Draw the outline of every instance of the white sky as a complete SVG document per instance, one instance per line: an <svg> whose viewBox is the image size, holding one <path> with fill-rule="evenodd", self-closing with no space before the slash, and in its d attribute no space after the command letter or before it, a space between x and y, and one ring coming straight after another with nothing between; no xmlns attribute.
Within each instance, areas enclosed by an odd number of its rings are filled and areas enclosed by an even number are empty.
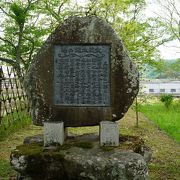
<svg viewBox="0 0 180 180"><path fill-rule="evenodd" d="M163 59L170 59L168 60L180 58L180 43L177 39L176 41L172 41L168 43L166 43L166 44L159 47L158 48L160 51L161 55Z"/></svg>

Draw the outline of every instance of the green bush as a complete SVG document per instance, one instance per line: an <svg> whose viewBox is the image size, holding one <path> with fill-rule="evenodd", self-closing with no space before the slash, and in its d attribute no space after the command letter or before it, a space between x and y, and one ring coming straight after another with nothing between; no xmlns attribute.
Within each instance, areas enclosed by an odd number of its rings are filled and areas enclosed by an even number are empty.
<svg viewBox="0 0 180 180"><path fill-rule="evenodd" d="M170 107L173 101L173 96L170 94L164 94L160 96L160 100L163 104L164 102L165 107L168 108Z"/></svg>

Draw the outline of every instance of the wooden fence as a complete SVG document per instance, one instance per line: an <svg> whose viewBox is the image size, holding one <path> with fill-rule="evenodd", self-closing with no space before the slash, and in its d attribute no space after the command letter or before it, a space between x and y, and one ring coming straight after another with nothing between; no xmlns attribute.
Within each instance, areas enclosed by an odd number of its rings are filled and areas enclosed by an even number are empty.
<svg viewBox="0 0 180 180"><path fill-rule="evenodd" d="M26 93L25 92L23 89L23 86L20 80L21 79L22 79L24 75L22 73L21 77L18 77L16 72L15 71L12 67L0 66L0 125L2 124L6 124L6 127L11 126L15 121L20 120L22 111L24 114L24 112L29 113L29 105Z"/></svg>

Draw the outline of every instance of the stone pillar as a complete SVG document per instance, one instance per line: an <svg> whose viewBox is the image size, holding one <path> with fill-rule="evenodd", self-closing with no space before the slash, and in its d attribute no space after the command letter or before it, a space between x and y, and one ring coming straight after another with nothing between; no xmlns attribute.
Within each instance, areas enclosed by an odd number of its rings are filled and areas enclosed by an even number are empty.
<svg viewBox="0 0 180 180"><path fill-rule="evenodd" d="M64 122L44 122L44 146L49 146L54 144L58 144L62 145L64 142L65 137L64 128Z"/></svg>
<svg viewBox="0 0 180 180"><path fill-rule="evenodd" d="M116 122L105 121L101 121L100 124L100 145L103 146L119 146L119 130L118 123Z"/></svg>

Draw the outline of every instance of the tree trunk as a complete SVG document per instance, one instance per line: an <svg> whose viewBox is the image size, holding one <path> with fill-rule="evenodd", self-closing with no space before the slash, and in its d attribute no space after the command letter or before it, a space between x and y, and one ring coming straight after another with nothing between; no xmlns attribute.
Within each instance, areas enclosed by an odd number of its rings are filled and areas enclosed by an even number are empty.
<svg viewBox="0 0 180 180"><path fill-rule="evenodd" d="M138 107L138 101L136 96L135 100L135 104L136 108L135 107L136 115L136 127L140 126L139 125L139 120Z"/></svg>

